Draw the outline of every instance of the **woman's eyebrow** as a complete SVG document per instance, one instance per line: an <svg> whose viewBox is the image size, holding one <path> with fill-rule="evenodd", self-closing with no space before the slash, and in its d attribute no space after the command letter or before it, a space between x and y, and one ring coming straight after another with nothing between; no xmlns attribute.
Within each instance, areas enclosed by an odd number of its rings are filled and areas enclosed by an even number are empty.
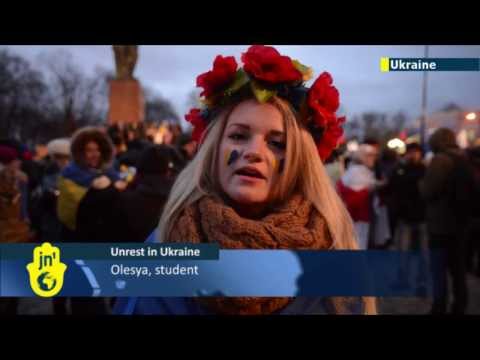
<svg viewBox="0 0 480 360"><path fill-rule="evenodd" d="M277 130L271 130L270 133L270 135L279 136L284 136L285 134L285 132Z"/></svg>
<svg viewBox="0 0 480 360"><path fill-rule="evenodd" d="M232 127L236 127L234 126L239 127L244 129L248 129L246 130L250 129L250 126L246 125L247 124L237 123L232 123L234 124L230 124L229 127L229 128Z"/></svg>
<svg viewBox="0 0 480 360"><path fill-rule="evenodd" d="M229 130L232 127L236 127L247 130L250 130L250 126L242 123L233 123L228 126ZM285 136L285 132L280 130L272 130L268 132L270 136Z"/></svg>

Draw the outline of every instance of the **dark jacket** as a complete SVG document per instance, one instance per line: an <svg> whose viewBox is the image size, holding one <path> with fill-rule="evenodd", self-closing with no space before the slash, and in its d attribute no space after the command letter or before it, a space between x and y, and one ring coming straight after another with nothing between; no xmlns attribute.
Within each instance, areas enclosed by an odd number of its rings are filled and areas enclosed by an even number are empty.
<svg viewBox="0 0 480 360"><path fill-rule="evenodd" d="M77 220L76 241L83 242L116 242L118 237L121 236L120 218L116 206L120 193L112 184L108 188L97 190L99 189L90 188L82 200L79 205L77 216Z"/></svg>
<svg viewBox="0 0 480 360"><path fill-rule="evenodd" d="M474 181L474 189L471 195L472 203L472 218L474 218L476 223L480 223L480 148L479 146L469 149L468 154L469 159L472 169Z"/></svg>
<svg viewBox="0 0 480 360"><path fill-rule="evenodd" d="M420 192L425 200L426 204L426 218L428 231L433 235L450 236L456 235L464 228L470 217L471 201L470 197L473 184L473 178L470 166L466 157L460 149L456 147L454 134L448 130L444 129L440 129L431 136L430 145L435 154L428 167L424 178L420 183Z"/></svg>
<svg viewBox="0 0 480 360"><path fill-rule="evenodd" d="M137 180L134 188L121 192L117 191L113 185L101 190L90 189L85 196L80 204L77 217L77 241L100 242L143 242L158 225L163 208L167 200L169 192L173 184L173 180L157 175L143 175Z"/></svg>
<svg viewBox="0 0 480 360"><path fill-rule="evenodd" d="M57 199L59 193L57 183L61 172L56 163L52 162L45 165L44 172L38 196L35 200L35 211L38 215L39 221L39 238L41 242L60 242L61 224L57 216Z"/></svg>
<svg viewBox="0 0 480 360"><path fill-rule="evenodd" d="M420 223L425 220L425 203L420 194L419 187L419 181L424 177L426 169L425 165L421 163L417 164L409 163L400 163L392 173L388 186L391 197L391 208L394 214L400 220L410 224Z"/></svg>
<svg viewBox="0 0 480 360"><path fill-rule="evenodd" d="M117 241L128 242L143 242L153 231L158 225L162 211L173 183L173 179L168 179L159 175L143 175L138 181L135 188L124 192L120 194L117 200L116 211L118 211L118 226L122 229L118 237Z"/></svg>
<svg viewBox="0 0 480 360"><path fill-rule="evenodd" d="M143 242L158 224L165 203L177 173L175 168L176 154L172 147L164 145L147 146L140 154L136 163L137 169L137 174L127 190L123 192L116 192L113 187L100 191L89 191L83 201L79 214L79 221L83 223L84 235L97 241L118 242ZM82 208L91 209L87 211Z"/></svg>

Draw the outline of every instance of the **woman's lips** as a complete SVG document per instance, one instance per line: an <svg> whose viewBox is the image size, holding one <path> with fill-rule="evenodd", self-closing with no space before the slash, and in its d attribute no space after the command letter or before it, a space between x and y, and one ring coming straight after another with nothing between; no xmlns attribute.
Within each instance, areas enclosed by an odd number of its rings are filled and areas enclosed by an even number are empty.
<svg viewBox="0 0 480 360"><path fill-rule="evenodd" d="M247 176L261 179L265 179L266 178L260 170L252 166L244 166L244 167L237 169L235 172L236 175Z"/></svg>
<svg viewBox="0 0 480 360"><path fill-rule="evenodd" d="M240 179L240 181L248 183L256 183L260 182L265 181L265 179L253 176L243 175L236 174L234 175Z"/></svg>

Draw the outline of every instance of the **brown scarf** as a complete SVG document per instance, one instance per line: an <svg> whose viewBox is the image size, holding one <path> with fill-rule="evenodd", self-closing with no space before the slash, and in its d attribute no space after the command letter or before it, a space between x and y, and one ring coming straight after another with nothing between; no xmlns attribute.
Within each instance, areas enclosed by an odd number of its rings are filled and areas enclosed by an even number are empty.
<svg viewBox="0 0 480 360"><path fill-rule="evenodd" d="M194 243L219 242L220 248L227 249L305 249L316 250L330 248L332 241L325 219L316 211L311 202L305 199L300 194L295 194L281 207L259 220L254 220L240 217L235 211L216 196L206 196L186 208L179 217L172 230L169 242L190 242ZM270 314L280 310L289 304L294 298L280 297L222 297L212 297L199 300L205 306L216 313L225 314Z"/></svg>
<svg viewBox="0 0 480 360"><path fill-rule="evenodd" d="M21 219L21 194L17 185L17 178L4 170L0 172L0 243L16 243L29 241L31 237L29 227L27 223Z"/></svg>

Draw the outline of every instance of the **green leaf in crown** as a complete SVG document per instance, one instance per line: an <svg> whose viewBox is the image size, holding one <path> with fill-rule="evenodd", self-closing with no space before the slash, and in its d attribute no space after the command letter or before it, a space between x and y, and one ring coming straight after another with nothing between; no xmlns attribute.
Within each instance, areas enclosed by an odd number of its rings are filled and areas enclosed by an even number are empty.
<svg viewBox="0 0 480 360"><path fill-rule="evenodd" d="M215 96L211 96L208 98L200 98L200 101L201 105L206 106L204 107L210 108L214 107L217 102L218 102L219 97L214 95Z"/></svg>
<svg viewBox="0 0 480 360"><path fill-rule="evenodd" d="M275 95L276 95L276 91L263 88L255 81L253 79L250 84L251 84L251 88L253 93L258 101L261 103L266 103L269 99Z"/></svg>
<svg viewBox="0 0 480 360"><path fill-rule="evenodd" d="M303 77L303 81L307 81L311 79L313 75L313 69L310 67L304 65L297 60L292 60L292 62L295 68L302 73Z"/></svg>
<svg viewBox="0 0 480 360"><path fill-rule="evenodd" d="M236 92L249 82L250 79L243 69L239 69L236 73L235 78L231 85L224 91L224 95L228 97L235 93Z"/></svg>

